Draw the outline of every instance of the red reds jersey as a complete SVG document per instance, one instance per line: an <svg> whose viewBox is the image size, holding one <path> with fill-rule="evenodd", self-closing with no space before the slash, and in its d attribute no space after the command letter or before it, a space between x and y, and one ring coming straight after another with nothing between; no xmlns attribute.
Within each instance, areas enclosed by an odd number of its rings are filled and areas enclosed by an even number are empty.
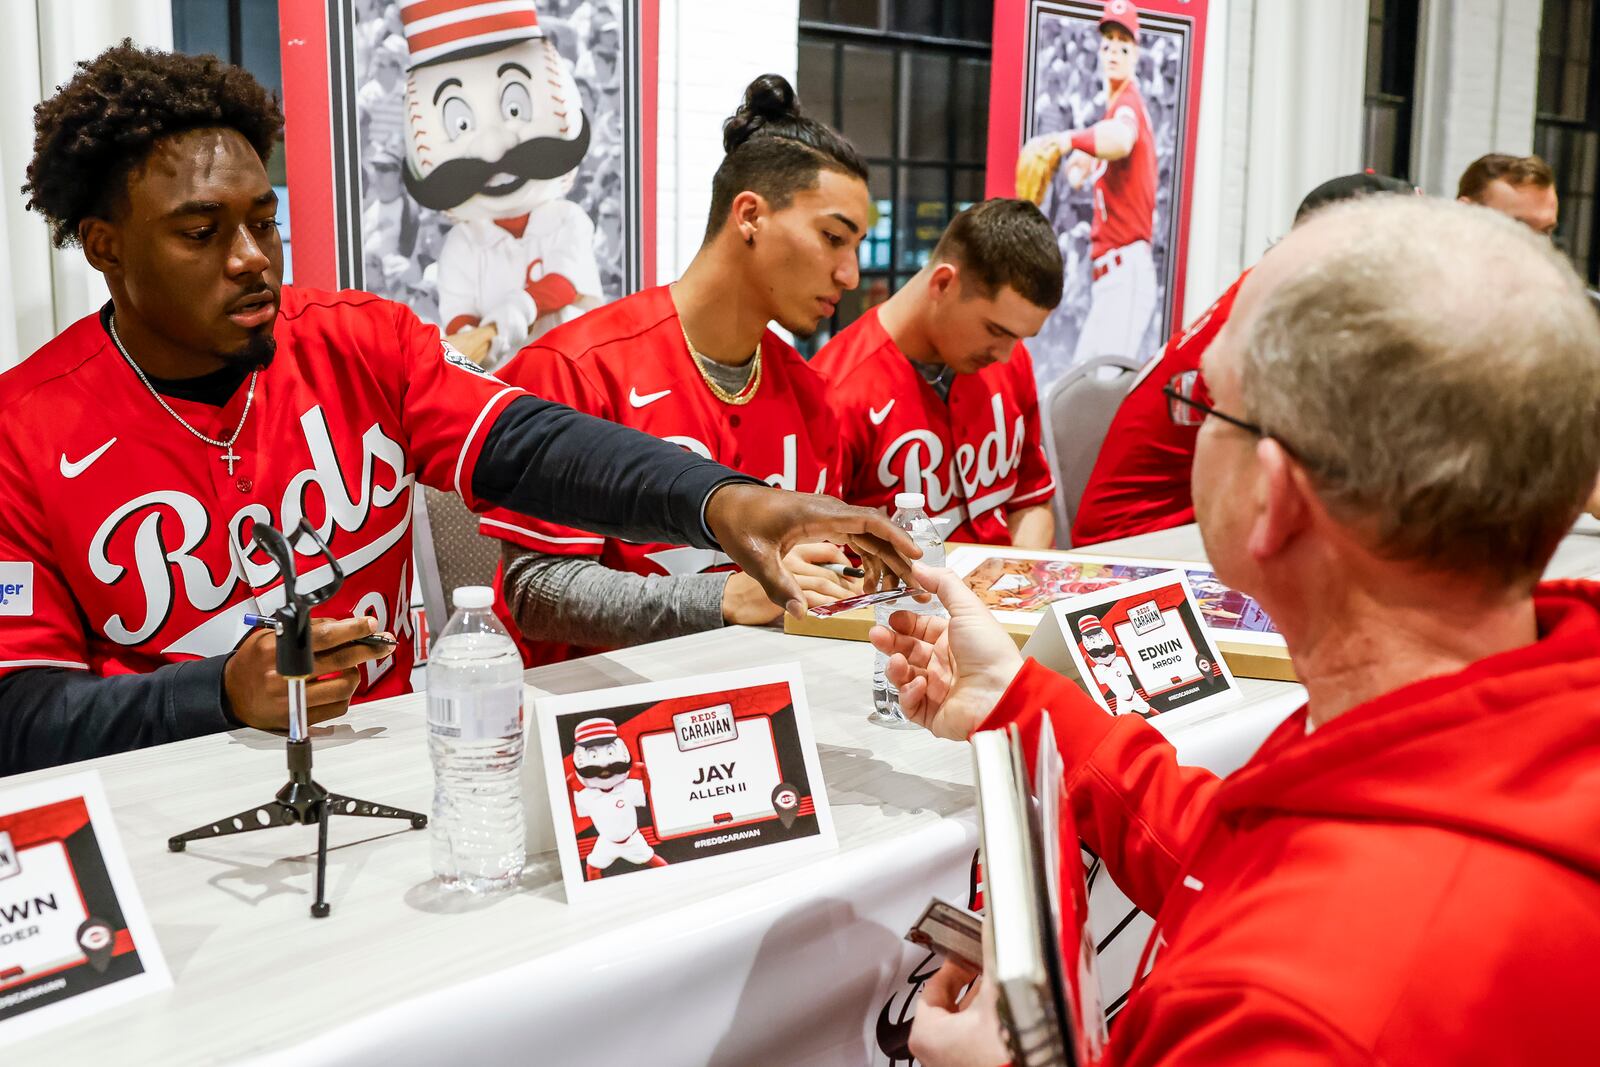
<svg viewBox="0 0 1600 1067"><path fill-rule="evenodd" d="M1091 224L1091 257L1097 259L1116 248L1152 239L1157 180L1157 166L1154 135L1135 79L1130 77L1107 105L1106 119L1136 124L1137 136L1131 154L1122 160L1108 161L1093 190L1093 216Z"/></svg>
<svg viewBox="0 0 1600 1067"><path fill-rule="evenodd" d="M805 493L837 491L837 431L823 379L788 345L768 331L761 340L761 383L749 403L731 406L714 396L688 351L680 320L667 287L656 287L606 305L543 335L498 372L501 379L584 412L644 431L781 488ZM723 553L685 546L627 542L503 511L490 511L481 519L481 532L540 553L594 556L611 569L644 575L686 575L732 566ZM529 663L566 658L566 649L522 641ZM496 608L509 623L509 613L501 598Z"/></svg>
<svg viewBox="0 0 1600 1067"><path fill-rule="evenodd" d="M1181 335L1173 339L1156 359L1148 363L1113 418L1083 494L1072 526L1072 544L1078 546L1174 527L1195 521L1189 478L1201 414L1192 408L1169 401L1162 390L1169 385L1203 401L1210 401L1199 372L1201 358L1226 321L1245 273Z"/></svg>
<svg viewBox="0 0 1600 1067"><path fill-rule="evenodd" d="M955 375L946 404L881 326L877 309L871 309L832 339L811 363L831 380L834 408L840 420L840 465L844 473L844 497L849 503L891 511L898 492L921 492L926 496L928 513L947 540L1010 545L1007 511L1048 503L1055 486L1042 446L1033 366L1024 345L1017 343L1008 362L987 367L972 375Z"/></svg>
<svg viewBox="0 0 1600 1067"><path fill-rule="evenodd" d="M276 357L259 376L252 407L232 450L240 459L231 475L221 449L200 441L163 410L116 349L97 315L83 318L0 379L0 582L25 585L25 595L0 604L0 673L33 666L85 668L104 675L148 672L166 663L228 653L247 634L243 614L272 612L284 603L277 567L250 542L258 520L289 533L304 517L313 524L345 570L345 585L315 613L332 619L366 614L403 639L410 631L411 499L416 481L461 493L472 506L471 475L486 434L502 409L521 392L475 369L402 305L359 292L336 293L284 287L275 328ZM407 691L413 657L411 640L401 639L393 656L363 665L356 701ZM223 408L172 398L166 402L201 433L225 441L239 423L249 388L242 385ZM319 557L297 556L301 588L314 588L330 575Z"/></svg>

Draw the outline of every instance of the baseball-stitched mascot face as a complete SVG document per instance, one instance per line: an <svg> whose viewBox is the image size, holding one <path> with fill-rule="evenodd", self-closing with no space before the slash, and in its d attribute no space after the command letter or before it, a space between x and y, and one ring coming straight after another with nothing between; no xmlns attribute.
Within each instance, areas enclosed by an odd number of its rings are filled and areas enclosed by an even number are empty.
<svg viewBox="0 0 1600 1067"><path fill-rule="evenodd" d="M614 789L628 778L633 763L626 743L619 737L612 737L608 740L576 744L573 754L574 771L584 785L606 791Z"/></svg>
<svg viewBox="0 0 1600 1067"><path fill-rule="evenodd" d="M1138 46L1132 35L1120 25L1108 24L1103 27L1099 51L1102 73L1110 84L1121 84L1134 75L1138 56Z"/></svg>
<svg viewBox="0 0 1600 1067"><path fill-rule="evenodd" d="M412 70L407 80L408 126L406 186L416 202L462 220L513 218L566 194L587 151L590 133L572 72L549 38L541 37L513 43L484 54L427 63Z"/></svg>

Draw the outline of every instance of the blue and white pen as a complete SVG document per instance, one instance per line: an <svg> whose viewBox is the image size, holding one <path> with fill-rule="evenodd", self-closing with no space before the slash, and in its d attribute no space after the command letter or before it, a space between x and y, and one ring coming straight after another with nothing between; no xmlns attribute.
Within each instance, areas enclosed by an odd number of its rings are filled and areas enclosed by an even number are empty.
<svg viewBox="0 0 1600 1067"><path fill-rule="evenodd" d="M389 649L395 647L398 643L396 639L386 634L372 634L353 640L350 644L357 644L376 649ZM243 617L246 627L277 630L278 626L277 620L270 616L264 616L252 613L246 613Z"/></svg>

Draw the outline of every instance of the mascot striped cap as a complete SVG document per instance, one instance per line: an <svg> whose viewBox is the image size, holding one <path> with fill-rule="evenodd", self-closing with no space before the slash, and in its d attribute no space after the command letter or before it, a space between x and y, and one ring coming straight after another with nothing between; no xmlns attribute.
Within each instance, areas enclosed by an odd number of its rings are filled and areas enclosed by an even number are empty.
<svg viewBox="0 0 1600 1067"><path fill-rule="evenodd" d="M534 0L400 0L400 15L413 68L444 60L465 58L490 52L516 42L543 37Z"/></svg>
<svg viewBox="0 0 1600 1067"><path fill-rule="evenodd" d="M618 727L612 719L603 717L585 719L576 726L574 734L574 744L593 744L606 743L618 738Z"/></svg>

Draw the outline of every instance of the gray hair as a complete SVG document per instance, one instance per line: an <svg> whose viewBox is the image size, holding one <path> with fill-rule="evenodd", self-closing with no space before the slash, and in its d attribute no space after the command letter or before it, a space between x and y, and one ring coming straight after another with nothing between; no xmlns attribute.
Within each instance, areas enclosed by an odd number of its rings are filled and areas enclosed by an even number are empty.
<svg viewBox="0 0 1600 1067"><path fill-rule="evenodd" d="M1328 207L1306 222L1334 246L1268 294L1247 336L1240 372L1246 410L1308 468L1329 511L1365 532L1378 552L1438 569L1503 577L1508 585L1537 578L1593 488L1600 469L1600 323L1573 269L1548 240L1489 209L1433 199L1380 196Z"/></svg>

